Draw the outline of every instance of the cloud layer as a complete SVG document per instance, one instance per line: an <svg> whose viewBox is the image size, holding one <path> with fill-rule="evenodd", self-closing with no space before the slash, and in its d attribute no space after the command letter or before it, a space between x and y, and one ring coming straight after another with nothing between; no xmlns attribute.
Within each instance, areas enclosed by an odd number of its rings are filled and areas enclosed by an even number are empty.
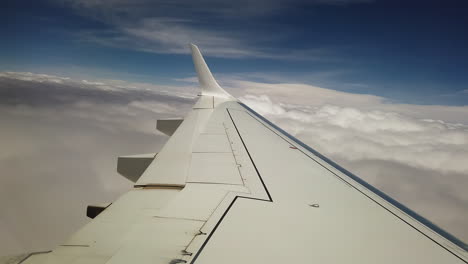
<svg viewBox="0 0 468 264"><path fill-rule="evenodd" d="M117 80L77 80L64 77L29 73L3 72L0 76L0 118L2 125L0 132L0 165L4 177L0 177L0 207L4 213L0 216L0 255L51 248L88 221L85 216L85 205L112 201L132 185L114 171L117 155L157 152L168 138L155 131L155 120L159 118L183 116L189 111L195 99L196 88L192 78L180 79L182 85L170 86L126 82ZM221 82L228 90L254 109L306 143L463 240L468 240L466 221L468 217L468 195L465 189L468 183L468 107L402 105L390 103L385 98L340 92L309 85L285 83L267 84L236 79L221 78Z"/></svg>
<svg viewBox="0 0 468 264"><path fill-rule="evenodd" d="M468 126L461 124L453 124L438 120L413 118L393 112L386 112L378 110L361 110L357 108L345 107L334 105L325 105L312 108L305 106L290 106L273 103L268 96L258 96L248 95L240 99L263 115L272 118L276 123L285 124L289 131L327 153L351 161L369 159L391 161L410 165L418 168L435 170L445 172L463 173L468 174L468 164L462 161L468 160Z"/></svg>
<svg viewBox="0 0 468 264"><path fill-rule="evenodd" d="M88 221L85 214L86 205L114 201L119 195L132 187L131 183L116 173L116 161L118 155L148 153L158 151L168 138L155 131L155 120L160 117L172 117L182 115L189 110L193 102L193 96L187 96L183 94L169 95L164 91L171 87L113 81L102 82L98 81L72 80L55 76L26 73L0 73L0 118L2 125L0 132L0 166L2 170L0 181L0 255L19 253L28 251L49 249L58 244ZM179 87L190 94L190 87Z"/></svg>

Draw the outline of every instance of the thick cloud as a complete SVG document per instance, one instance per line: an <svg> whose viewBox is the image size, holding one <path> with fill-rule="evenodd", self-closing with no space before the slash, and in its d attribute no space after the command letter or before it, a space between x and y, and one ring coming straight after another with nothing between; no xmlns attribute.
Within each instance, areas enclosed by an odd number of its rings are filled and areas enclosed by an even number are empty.
<svg viewBox="0 0 468 264"><path fill-rule="evenodd" d="M418 119L391 112L360 110L356 108L325 105L312 108L308 106L288 106L274 103L266 96L258 96L247 95L241 99L261 114L271 118L279 124L283 124L289 131L327 153L349 160L357 160L370 159L392 161L410 165L417 168L437 170L443 172L463 173L468 174L468 164L462 161L468 160L468 126L461 124L454 124L428 119Z"/></svg>
<svg viewBox="0 0 468 264"><path fill-rule="evenodd" d="M0 166L3 175L0 179L0 255L26 251L48 249L61 242L71 233L88 221L85 216L85 205L112 201L132 185L115 172L116 156L125 154L157 152L168 138L154 130L156 118L184 116L193 104L196 91L195 84L176 86L162 86L113 80L74 80L61 77L28 73L0 73L0 147ZM465 189L468 183L468 107L402 105L389 103L385 98L368 95L350 94L302 84L267 84L223 78L222 83L233 94L240 97L247 104L311 146L462 239L468 240L466 221L468 217L468 195Z"/></svg>
<svg viewBox="0 0 468 264"><path fill-rule="evenodd" d="M106 84L95 82L71 80L53 76L24 73L0 73L0 145L3 149L0 153L0 166L2 173L0 180L0 255L16 253L27 251L48 249L61 242L70 234L88 221L85 215L85 209L88 204L110 202L133 185L115 172L117 155L157 152L168 138L155 131L155 120L160 117L171 117L184 115L190 108L194 98L177 92L177 88L182 89L190 94L190 87L178 87L173 89L178 96L168 95L166 91L172 87L131 84L118 81L106 81Z"/></svg>

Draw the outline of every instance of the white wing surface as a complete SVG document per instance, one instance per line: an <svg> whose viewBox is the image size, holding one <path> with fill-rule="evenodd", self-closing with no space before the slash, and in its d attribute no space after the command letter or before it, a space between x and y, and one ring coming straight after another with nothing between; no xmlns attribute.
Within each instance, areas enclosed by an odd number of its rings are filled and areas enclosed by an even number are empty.
<svg viewBox="0 0 468 264"><path fill-rule="evenodd" d="M158 125L167 134L172 136L160 152L155 154L122 157L119 169L130 179L136 181L134 188L109 206L99 209L96 218L51 252L28 255L20 263L116 264L133 263L147 264L204 263L322 263L468 263L466 245L292 137L225 92L214 79L197 47L192 45L193 59L202 90L199 100L184 120L164 120Z"/></svg>

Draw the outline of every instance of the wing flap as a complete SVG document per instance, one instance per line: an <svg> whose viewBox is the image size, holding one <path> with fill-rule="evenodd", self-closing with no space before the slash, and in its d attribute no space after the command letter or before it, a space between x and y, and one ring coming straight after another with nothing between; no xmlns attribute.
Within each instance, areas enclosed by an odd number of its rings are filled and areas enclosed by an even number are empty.
<svg viewBox="0 0 468 264"><path fill-rule="evenodd" d="M150 153L148 154L142 154L126 156L122 156L118 157L117 168L117 172L126 178L133 182L137 182L143 173L151 163L154 159L157 153Z"/></svg>
<svg viewBox="0 0 468 264"><path fill-rule="evenodd" d="M156 126L157 130L171 137L183 121L183 119L176 118L172 118L170 119L161 119L157 120L157 122Z"/></svg>
<svg viewBox="0 0 468 264"><path fill-rule="evenodd" d="M192 148L194 141L202 128L209 118L212 111L211 109L198 109L192 111L184 120L162 149L137 182L138 185L165 184L170 184L185 185L186 180L191 159Z"/></svg>

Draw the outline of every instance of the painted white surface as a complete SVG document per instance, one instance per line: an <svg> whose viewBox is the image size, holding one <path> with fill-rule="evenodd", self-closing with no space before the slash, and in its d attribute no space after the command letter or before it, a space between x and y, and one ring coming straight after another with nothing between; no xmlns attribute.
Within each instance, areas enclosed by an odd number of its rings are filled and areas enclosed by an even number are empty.
<svg viewBox="0 0 468 264"><path fill-rule="evenodd" d="M203 95L199 97L199 99L193 107L193 109L210 109L214 108L214 100L213 96L209 96Z"/></svg>
<svg viewBox="0 0 468 264"><path fill-rule="evenodd" d="M222 98L230 98L235 99L230 95L223 89L219 85L213 76L206 63L197 46L191 43L190 47L192 51L192 57L195 68L198 78L201 89L201 94L204 95L214 96Z"/></svg>
<svg viewBox="0 0 468 264"><path fill-rule="evenodd" d="M193 153L192 157L192 161L187 182L216 183L232 184L239 185L244 185L239 172L238 167L232 153L218 153Z"/></svg>
<svg viewBox="0 0 468 264"><path fill-rule="evenodd" d="M230 144L226 135L227 134L200 134L196 140L196 141L192 150L192 152L206 152L221 153L219 152L226 153L232 153L231 149Z"/></svg>
<svg viewBox="0 0 468 264"><path fill-rule="evenodd" d="M137 182L138 185L153 184L171 184L184 185L186 180L190 164L192 148L195 139L198 135L201 129L207 121L213 111L210 109L196 109L189 114L165 145Z"/></svg>
<svg viewBox="0 0 468 264"><path fill-rule="evenodd" d="M176 218L183 219L189 219L201 221L207 221L221 202L228 192L232 191L239 192L246 192L246 189L242 186L219 185L215 184L202 184L190 183L164 208L156 214L156 217Z"/></svg>

